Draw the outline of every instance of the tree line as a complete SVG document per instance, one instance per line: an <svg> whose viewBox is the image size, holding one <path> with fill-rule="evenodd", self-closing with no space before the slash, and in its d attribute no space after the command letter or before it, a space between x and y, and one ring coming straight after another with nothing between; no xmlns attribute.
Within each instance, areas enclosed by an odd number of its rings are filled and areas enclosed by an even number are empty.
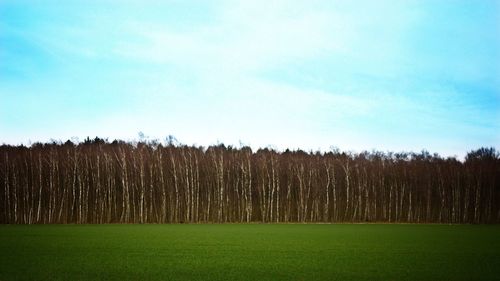
<svg viewBox="0 0 500 281"><path fill-rule="evenodd" d="M385 153L379 152L345 153L335 149L329 152L277 151L270 149L261 149L255 152L249 147L236 148L220 144L206 148L176 144L171 141L165 144L156 141L126 142L88 139L81 143L38 143L28 146L0 145L0 223L26 224L75 223L153 223L298 222L479 223L500 223L500 154L493 148L482 148L468 153L464 161L432 155L425 151L418 153Z"/></svg>

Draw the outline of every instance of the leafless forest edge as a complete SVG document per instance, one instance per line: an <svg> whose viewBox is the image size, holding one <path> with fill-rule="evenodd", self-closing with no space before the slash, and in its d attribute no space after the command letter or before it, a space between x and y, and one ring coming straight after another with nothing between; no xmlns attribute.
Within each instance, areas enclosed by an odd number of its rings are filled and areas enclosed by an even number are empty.
<svg viewBox="0 0 500 281"><path fill-rule="evenodd" d="M206 148L151 141L129 143L121 141L109 142L96 137L75 145L69 141L65 143L38 143L28 146L0 145L0 223L21 224L82 223L153 223L258 222L331 222L500 223L500 154L493 148L482 148L468 153L464 161L427 153L387 153L377 152L347 153L336 150L327 153L296 151L278 152L272 149L261 149L254 152L248 147L237 148L221 145Z"/></svg>

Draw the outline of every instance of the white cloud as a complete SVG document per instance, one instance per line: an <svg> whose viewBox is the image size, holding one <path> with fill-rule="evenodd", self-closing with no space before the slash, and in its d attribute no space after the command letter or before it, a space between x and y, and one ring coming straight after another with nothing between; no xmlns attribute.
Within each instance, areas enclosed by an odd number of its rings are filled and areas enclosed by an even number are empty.
<svg viewBox="0 0 500 281"><path fill-rule="evenodd" d="M127 59L149 62L159 64L172 64L182 67L189 67L194 71L207 72L212 73L216 71L223 74L237 72L245 74L282 63L295 60L321 56L347 48L346 44L350 33L345 31L346 27L340 15L318 11L295 11L292 15L286 12L288 6L251 4L253 5L239 5L224 7L220 13L218 20L207 25L200 25L187 31L178 31L162 23L149 23L135 22L127 23L129 32L124 40L118 43L114 51L119 56L123 56Z"/></svg>

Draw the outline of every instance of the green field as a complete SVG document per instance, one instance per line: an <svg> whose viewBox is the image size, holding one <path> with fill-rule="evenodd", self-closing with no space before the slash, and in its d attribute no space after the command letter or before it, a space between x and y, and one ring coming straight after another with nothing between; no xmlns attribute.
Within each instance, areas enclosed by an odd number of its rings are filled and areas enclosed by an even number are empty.
<svg viewBox="0 0 500 281"><path fill-rule="evenodd" d="M260 280L481 280L500 280L500 225L402 225L342 224L338 225L264 224L224 224L218 225L0 225L0 280Z"/></svg>

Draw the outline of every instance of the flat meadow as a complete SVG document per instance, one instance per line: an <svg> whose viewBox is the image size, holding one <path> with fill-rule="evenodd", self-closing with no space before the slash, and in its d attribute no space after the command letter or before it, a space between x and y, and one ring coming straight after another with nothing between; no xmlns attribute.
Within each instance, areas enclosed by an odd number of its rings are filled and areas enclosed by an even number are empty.
<svg viewBox="0 0 500 281"><path fill-rule="evenodd" d="M260 280L487 280L500 280L500 225L338 224L146 224L112 224L108 225L0 225L0 280Z"/></svg>

